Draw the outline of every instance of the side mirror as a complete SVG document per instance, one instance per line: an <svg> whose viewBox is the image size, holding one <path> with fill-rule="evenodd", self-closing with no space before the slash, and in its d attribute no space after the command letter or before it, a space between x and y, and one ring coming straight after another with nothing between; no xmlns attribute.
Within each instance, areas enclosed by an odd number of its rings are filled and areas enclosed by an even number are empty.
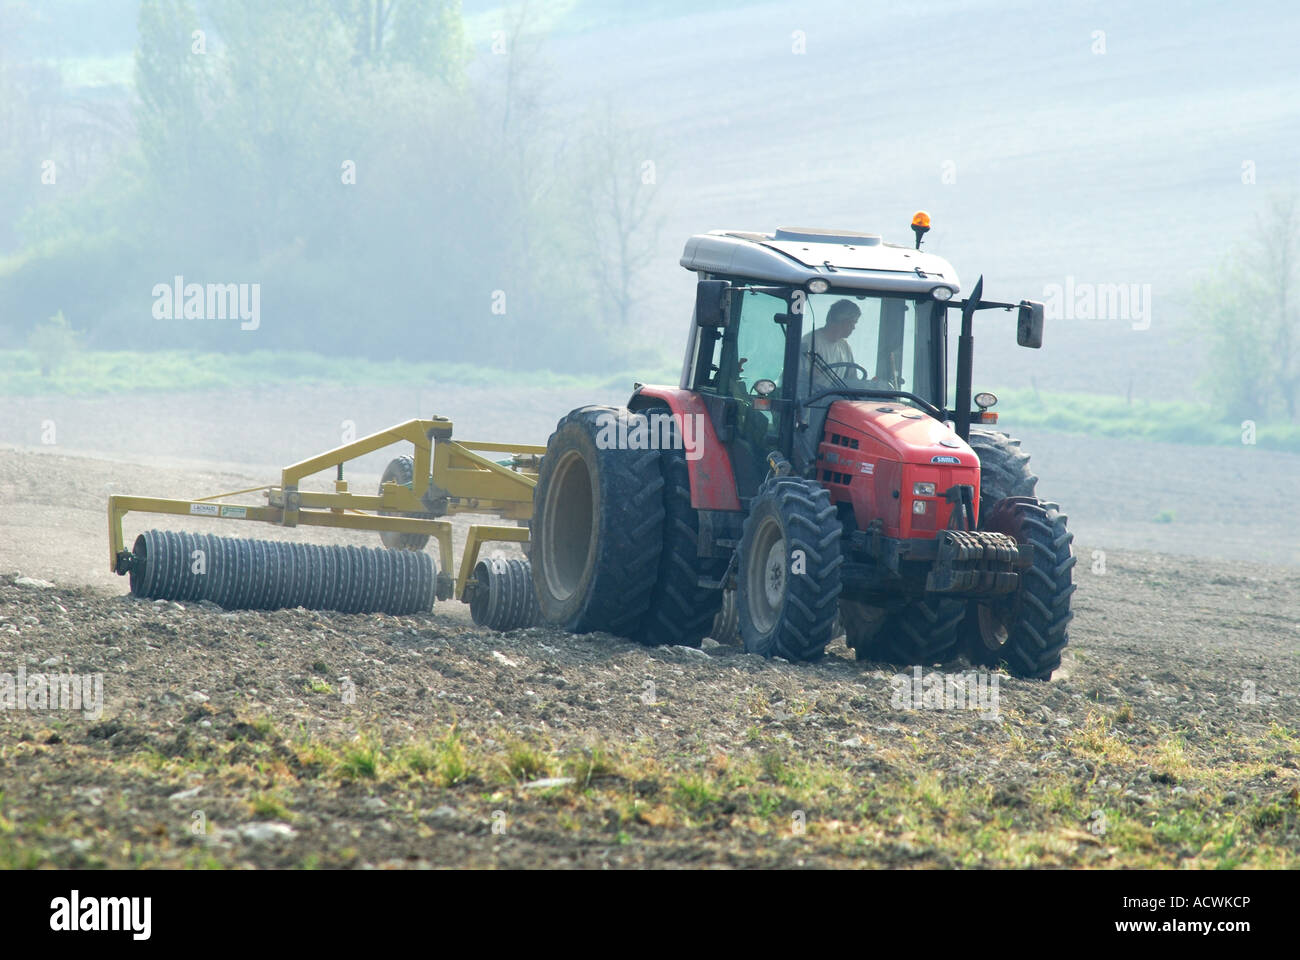
<svg viewBox="0 0 1300 960"><path fill-rule="evenodd" d="M1032 348L1041 348L1042 342L1044 311L1044 305L1040 302L1022 300L1019 305L1017 331L1017 341L1020 346Z"/></svg>
<svg viewBox="0 0 1300 960"><path fill-rule="evenodd" d="M730 285L727 281L711 280L702 280L697 283L695 310L695 323L701 327L725 327L729 322L731 300L730 293Z"/></svg>

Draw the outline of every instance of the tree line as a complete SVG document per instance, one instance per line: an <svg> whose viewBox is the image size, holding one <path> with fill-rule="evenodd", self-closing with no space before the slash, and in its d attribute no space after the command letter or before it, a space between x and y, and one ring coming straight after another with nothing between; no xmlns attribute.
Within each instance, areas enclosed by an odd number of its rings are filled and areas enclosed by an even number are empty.
<svg viewBox="0 0 1300 960"><path fill-rule="evenodd" d="M0 200L0 327L14 342L58 313L93 347L303 350L479 363L506 368L598 369L631 362L626 332L636 317L638 283L653 236L658 178L648 140L606 102L559 113L546 97L546 65L526 5L512 8L486 50L471 48L457 0L140 0L131 89L100 101L61 96L49 64L0 47L0 175L25 186ZM156 289L257 284L262 318L256 326L156 308ZM73 164L73 125L66 113L100 124L97 147ZM0 0L0 21L21 30L26 5Z"/></svg>

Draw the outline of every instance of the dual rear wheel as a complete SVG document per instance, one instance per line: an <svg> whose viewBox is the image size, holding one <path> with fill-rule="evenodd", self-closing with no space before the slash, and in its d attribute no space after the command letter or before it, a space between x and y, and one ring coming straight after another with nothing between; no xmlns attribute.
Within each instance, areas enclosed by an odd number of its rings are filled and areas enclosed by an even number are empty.
<svg viewBox="0 0 1300 960"><path fill-rule="evenodd" d="M534 497L532 561L534 582L543 619L576 634L602 630L648 645L700 646L721 606L721 592L707 584L725 574L726 560L699 556L699 516L691 506L689 476L677 426L664 410L632 411L622 408L591 406L577 409L561 420L548 442ZM653 438L653 449L629 449L627 437Z"/></svg>
<svg viewBox="0 0 1300 960"><path fill-rule="evenodd" d="M726 604L718 584L728 571L727 557L700 557L700 514L691 506L690 481L684 454L665 410L634 411L596 406L577 409L561 421L549 441L534 497L533 577L542 618L571 632L605 631L649 645L671 644L698 647L707 634L738 632L747 651L794 660L816 660L831 639L839 592L841 526L825 489L811 481L789 478L768 479L751 503L739 550L739 587ZM660 437L658 449L630 449L608 441L640 434Z"/></svg>

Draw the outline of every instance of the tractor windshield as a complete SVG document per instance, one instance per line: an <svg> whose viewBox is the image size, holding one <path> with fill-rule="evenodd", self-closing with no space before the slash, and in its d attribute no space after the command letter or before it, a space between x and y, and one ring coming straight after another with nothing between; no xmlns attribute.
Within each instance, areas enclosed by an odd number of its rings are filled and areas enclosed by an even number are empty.
<svg viewBox="0 0 1300 960"><path fill-rule="evenodd" d="M831 387L900 390L915 394L941 407L943 402L945 352L936 346L945 338L942 306L929 299L859 294L807 294L797 289L790 300L767 291L739 288L733 292L732 323L726 335L701 342L693 382L698 389L746 399L758 381L766 378L782 386L785 382L785 328L780 321L788 313L801 313L802 334L797 368L797 394L803 398Z"/></svg>
<svg viewBox="0 0 1300 960"><path fill-rule="evenodd" d="M732 288L729 325L702 328L686 375L694 389L733 405L726 422L733 433L733 461L754 473L745 489L755 488L766 467L764 458L771 449L793 450L793 444L818 432L795 428L796 404L789 401L786 387L794 377L796 401L827 390L904 390L942 408L946 356L941 347L945 334L944 305L928 299L851 293L810 295L801 289L737 286ZM786 369L788 319L791 315L798 316L800 332L795 369ZM830 394L814 405L824 414L836 397ZM777 385L775 392L761 386L764 380Z"/></svg>
<svg viewBox="0 0 1300 960"><path fill-rule="evenodd" d="M799 393L805 396L828 388L841 387L908 391L940 405L943 400L934 393L936 352L932 347L936 334L931 316L933 300L900 297L833 294L807 295L803 302L803 335L800 346Z"/></svg>

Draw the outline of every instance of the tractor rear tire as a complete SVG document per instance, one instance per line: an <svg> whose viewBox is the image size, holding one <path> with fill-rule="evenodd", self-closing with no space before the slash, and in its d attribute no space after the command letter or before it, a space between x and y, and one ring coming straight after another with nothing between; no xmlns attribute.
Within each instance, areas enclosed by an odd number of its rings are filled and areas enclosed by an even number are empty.
<svg viewBox="0 0 1300 960"><path fill-rule="evenodd" d="M620 417L627 419L629 431L643 415L620 408L592 405L576 409L560 420L548 443L534 493L530 557L537 600L544 621L573 633L604 631L629 638L638 631L649 610L662 552L664 520L663 480L658 450L629 450L598 441Z"/></svg>
<svg viewBox="0 0 1300 960"><path fill-rule="evenodd" d="M649 646L665 645L700 647L722 605L722 590L699 586L701 578L716 582L726 571L728 558L699 557L698 553L699 535L699 514L691 505L690 478L684 451L670 447L659 452L665 516L659 567L647 614L632 639ZM668 410L651 410L667 417Z"/></svg>
<svg viewBox="0 0 1300 960"><path fill-rule="evenodd" d="M1075 589L1071 573L1076 561L1071 546L1073 538L1057 505L1019 497L1000 500L982 513L980 529L1003 532L1022 544L1032 545L1033 564L1020 572L1020 583L1016 593L993 602L971 602L962 628L963 650L972 663L984 666L1004 665L1011 674L1020 678L1048 680L1060 664L1062 651L1068 643L1068 625L1072 617L1069 600Z"/></svg>
<svg viewBox="0 0 1300 960"><path fill-rule="evenodd" d="M845 637L845 645L854 651L856 659L861 660L873 659L875 652L874 645L887 613L881 608L872 606L858 601L842 599L839 604L839 615Z"/></svg>
<svg viewBox="0 0 1300 960"><path fill-rule="evenodd" d="M827 491L814 481L786 477L767 479L751 502L740 542L737 601L741 637L747 652L794 661L811 661L820 658L831 638L842 586L841 523Z"/></svg>
<svg viewBox="0 0 1300 960"><path fill-rule="evenodd" d="M876 634L868 643L855 647L857 658L907 665L930 665L951 660L959 648L959 628L967 611L967 603L963 600L929 595L922 598L910 600L886 614Z"/></svg>
<svg viewBox="0 0 1300 960"><path fill-rule="evenodd" d="M426 547L430 539L430 535L387 531L380 531L380 537L383 544L387 549L421 551ZM413 457L404 455L393 459L387 466L382 476L379 493L382 494L382 484L390 481L410 488L413 483ZM386 511L379 511L380 516L412 516ZM420 514L416 517L423 519L436 519L432 514Z"/></svg>

